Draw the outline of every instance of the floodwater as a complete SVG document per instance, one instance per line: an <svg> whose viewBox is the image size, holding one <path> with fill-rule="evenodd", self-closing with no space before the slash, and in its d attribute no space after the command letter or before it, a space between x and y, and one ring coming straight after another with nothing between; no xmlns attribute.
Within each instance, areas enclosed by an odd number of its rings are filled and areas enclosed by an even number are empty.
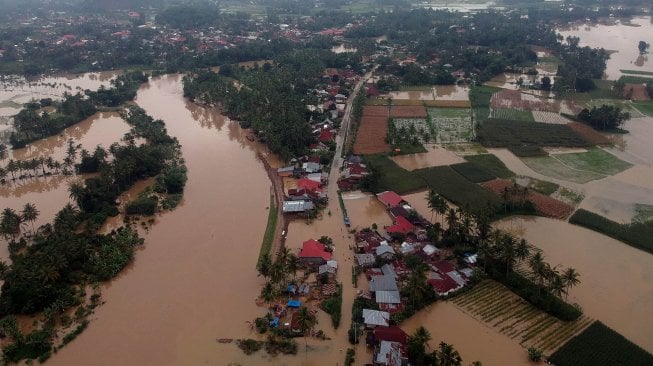
<svg viewBox="0 0 653 366"><path fill-rule="evenodd" d="M432 339L429 343L431 350L436 350L441 341L451 344L460 353L464 366L476 361L481 361L483 365L493 366L514 365L528 365L527 351L519 345L517 341L511 339L473 318L449 302L441 301L429 306L415 314L414 316L402 323L401 327L408 335L413 334L418 327L423 326L430 332Z"/></svg>
<svg viewBox="0 0 653 366"><path fill-rule="evenodd" d="M606 78L611 80L618 79L622 74L619 69L653 72L653 63L650 54L640 55L638 48L638 41L643 40L651 43L651 39L647 39L653 32L653 26L650 17L636 17L631 20L629 24L623 24L618 21L613 24L580 24L558 28L558 32L564 37L573 36L580 37L580 46L601 47L611 51L615 51L607 62Z"/></svg>
<svg viewBox="0 0 653 366"><path fill-rule="evenodd" d="M64 130L61 134L28 144L25 148L14 150L8 150L8 156L3 165L10 159L28 160L28 159L51 156L55 160L62 161L66 154L67 140L72 138L85 149L92 151L98 144L108 149L110 144L119 141L125 133L129 131L129 126L116 113L102 112L95 115L79 123ZM2 208L9 207L17 211L21 210L25 203L34 203L40 212L38 219L34 223L36 227L52 221L56 213L65 205L70 202L68 188L72 182L82 178L75 176L52 175L45 178L39 177L13 181L8 178L6 184L0 186L0 196L2 200ZM0 249L0 259L8 258L7 247L3 245ZM31 230L31 224L26 227ZM42 174L39 168L37 173Z"/></svg>
<svg viewBox="0 0 653 366"><path fill-rule="evenodd" d="M653 256L611 238L566 222L542 217L517 217L500 221L497 226L513 232L525 238L532 244L544 250L545 260L553 266L559 265L563 268L574 267L580 274L581 284L570 290L569 303L579 302L587 316L600 320L649 352L653 352L653 320L650 315L650 310L653 305L653 288L650 283L653 278Z"/></svg>
<svg viewBox="0 0 653 366"><path fill-rule="evenodd" d="M469 100L469 88L465 86L451 85L438 85L425 90L392 91L383 97L387 98L398 99L421 100Z"/></svg>
<svg viewBox="0 0 653 366"><path fill-rule="evenodd" d="M391 159L400 166L405 169L410 171L430 167L455 164L465 162L463 158L452 152L438 145L426 145L428 151L424 153L392 156Z"/></svg>
<svg viewBox="0 0 653 366"><path fill-rule="evenodd" d="M353 53L357 52L357 48L347 44L340 44L331 48L331 51L337 54L344 53Z"/></svg>
<svg viewBox="0 0 653 366"><path fill-rule="evenodd" d="M93 73L57 75L26 79L21 77L9 78L0 81L0 102L11 101L21 104L29 102L33 99L50 98L56 99L61 98L64 93L76 94L87 89L95 90L102 85L109 87L110 80L121 74L119 70ZM10 114L16 114L20 109L19 107L15 112Z"/></svg>

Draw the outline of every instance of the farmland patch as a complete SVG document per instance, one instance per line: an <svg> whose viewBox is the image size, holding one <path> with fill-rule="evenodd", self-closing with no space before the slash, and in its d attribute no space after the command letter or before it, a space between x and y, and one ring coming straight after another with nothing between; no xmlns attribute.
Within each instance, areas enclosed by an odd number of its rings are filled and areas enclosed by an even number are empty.
<svg viewBox="0 0 653 366"><path fill-rule="evenodd" d="M462 108L429 108L428 113L433 124L437 135L437 143L453 143L468 142L472 140L474 136L474 131L470 109Z"/></svg>
<svg viewBox="0 0 653 366"><path fill-rule="evenodd" d="M512 339L516 340L525 348L533 346L546 352L553 351L591 323L591 319L583 316L576 320L568 322L562 321L536 308L499 283L491 280L485 280L469 291L454 298L453 303L462 310L487 325Z"/></svg>

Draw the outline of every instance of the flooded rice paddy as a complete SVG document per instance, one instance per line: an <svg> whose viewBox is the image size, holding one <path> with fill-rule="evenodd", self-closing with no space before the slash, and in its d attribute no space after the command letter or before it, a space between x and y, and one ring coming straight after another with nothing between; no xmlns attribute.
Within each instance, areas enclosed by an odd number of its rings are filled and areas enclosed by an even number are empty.
<svg viewBox="0 0 653 366"><path fill-rule="evenodd" d="M402 155L392 156L391 159L401 167L409 171L436 166L448 165L466 162L463 158L452 152L440 146L434 145L425 145L428 151L424 153Z"/></svg>
<svg viewBox="0 0 653 366"><path fill-rule="evenodd" d="M391 92L383 96L387 98L397 99L422 100L469 100L469 88L465 86L449 85L438 85L425 90L418 90L396 91Z"/></svg>

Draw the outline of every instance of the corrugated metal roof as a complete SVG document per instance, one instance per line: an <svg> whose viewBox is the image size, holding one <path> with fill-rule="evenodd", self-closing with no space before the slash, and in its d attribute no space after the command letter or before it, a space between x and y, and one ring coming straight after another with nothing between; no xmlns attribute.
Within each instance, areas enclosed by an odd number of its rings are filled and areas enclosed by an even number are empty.
<svg viewBox="0 0 653 366"><path fill-rule="evenodd" d="M375 293L375 298L377 303L382 304L380 303L395 304L399 304L401 303L401 299L399 291L378 291L376 292Z"/></svg>
<svg viewBox="0 0 653 366"><path fill-rule="evenodd" d="M373 276L369 284L369 290L373 292L380 291L398 291L398 287L395 278L392 276L386 275L381 276Z"/></svg>
<svg viewBox="0 0 653 366"><path fill-rule="evenodd" d="M364 324L369 325L388 326L389 324L390 315L388 312L384 312L375 310L367 309L363 309Z"/></svg>

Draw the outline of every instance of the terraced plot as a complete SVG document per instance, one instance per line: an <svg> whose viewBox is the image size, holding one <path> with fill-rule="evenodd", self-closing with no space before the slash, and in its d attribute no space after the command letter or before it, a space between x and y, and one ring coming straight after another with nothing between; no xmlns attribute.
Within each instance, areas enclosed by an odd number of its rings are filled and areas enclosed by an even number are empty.
<svg viewBox="0 0 653 366"><path fill-rule="evenodd" d="M554 351L568 340L591 324L592 320L584 316L572 322L564 322L534 307L513 293L506 287L492 280L485 280L479 284L472 290L457 297L452 300L455 305L478 320L485 323L499 332L519 342L519 344L526 348L533 346L543 350L547 354Z"/></svg>

